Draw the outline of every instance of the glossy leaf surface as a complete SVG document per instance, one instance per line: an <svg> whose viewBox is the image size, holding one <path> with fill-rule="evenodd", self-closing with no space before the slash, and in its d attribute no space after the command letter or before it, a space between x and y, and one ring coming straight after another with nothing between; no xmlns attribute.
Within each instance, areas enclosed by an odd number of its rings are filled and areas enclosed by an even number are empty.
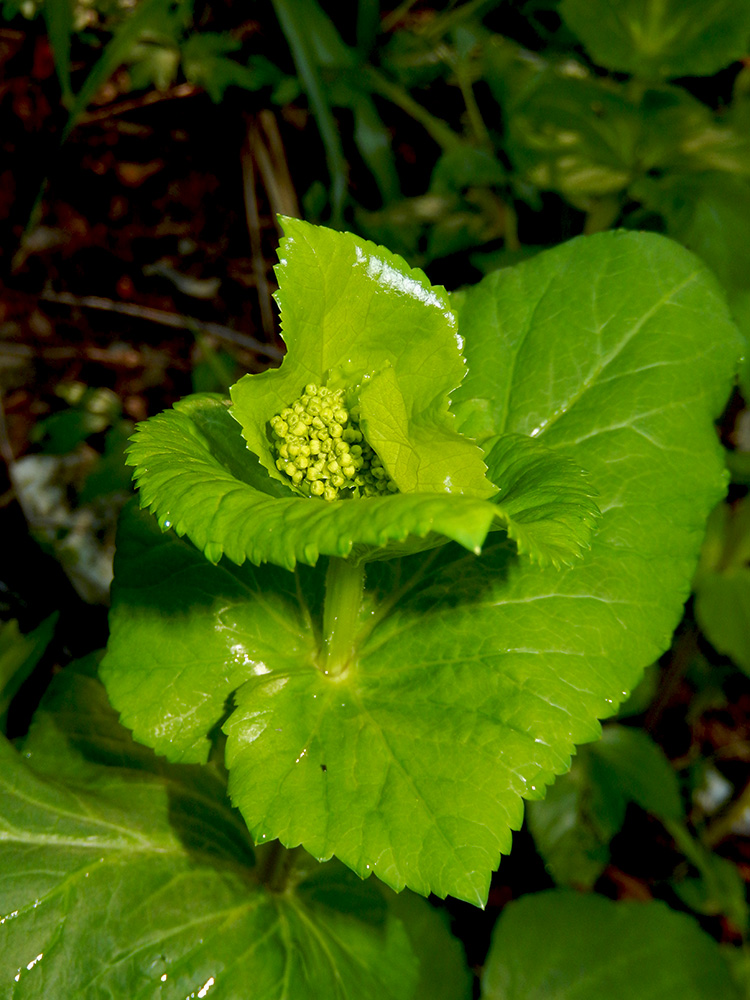
<svg viewBox="0 0 750 1000"><path fill-rule="evenodd" d="M351 657L335 677L326 675L322 613L326 564L289 573L272 567L209 566L199 551L143 514L122 529L113 597L112 639L102 672L113 703L138 737L176 760L206 760L211 732L224 722L231 793L257 842L278 838L324 859L334 854L362 876L374 872L389 885L484 902L491 873L522 820L522 799L540 797L546 784L568 768L573 746L599 736L598 719L611 714L648 665L666 648L686 597L707 513L724 489L723 463L711 421L724 405L739 350L738 339L712 278L692 256L663 238L641 234L608 234L571 243L490 277L456 299L470 372L453 397L459 430L484 444L489 470L517 524L531 531L548 517L596 528L582 559L552 558L554 534L546 533L547 561L524 559L503 531L490 534L479 557L455 544L367 565L364 599L351 628ZM561 486L547 495L532 470L558 471ZM237 518L236 531L248 538L260 526ZM500 504L439 496L440 503L479 503L501 511ZM589 504L592 485L602 515L595 525ZM510 475L517 476L519 509L514 514Z"/></svg>
<svg viewBox="0 0 750 1000"><path fill-rule="evenodd" d="M443 537L478 553L491 527L505 527L518 542L519 550L542 562L568 561L578 556L587 543L597 510L591 488L580 468L519 440L498 447L491 471L501 485L497 501L425 492L326 503L320 499L299 497L270 477L244 446L238 426L219 397L196 394L141 425L130 452L143 506L150 506L158 516L161 527L187 535L209 560L217 563L223 553L236 564L271 562L292 570L297 562L314 564L320 555L349 556L365 560L432 546Z"/></svg>
<svg viewBox="0 0 750 1000"><path fill-rule="evenodd" d="M430 547L442 536L478 552L490 527L504 526L532 558L555 563L575 557L586 543L597 507L580 487L580 470L571 467L561 481L560 462L546 464L541 452L534 458L534 514L529 515L514 474L493 485L487 477L481 448L457 432L448 397L466 374L455 317L444 289L430 287L425 276L388 251L356 237L287 219L279 275L283 327L289 350L281 368L242 378L233 388L231 414L241 426L247 449L220 396L201 395L187 398L167 412L141 424L128 453L142 502L157 515L160 525L186 535L215 563L225 554L234 562L272 562L292 570L297 561L313 565L321 554L368 560ZM298 398L309 383L347 391L347 407L360 406L362 430L400 490L395 495L331 503L300 494L276 467L268 421ZM512 492L511 509L503 500Z"/></svg>
<svg viewBox="0 0 750 1000"><path fill-rule="evenodd" d="M646 997L681 998L685 1000L739 1000L740 995L717 944L688 916L670 910L663 902L614 902L597 895L580 895L567 891L552 891L527 896L506 906L496 926L482 981L482 1000L560 1000L573 996L578 1000L642 1000Z"/></svg>
<svg viewBox="0 0 750 1000"><path fill-rule="evenodd" d="M439 1000L463 1000L468 978L446 928L422 901L414 899L404 912L414 917L415 931L390 909L390 897L374 884L365 885L337 864L320 867L314 864L292 892L271 893L257 879L253 853L244 824L226 802L224 781L217 769L168 765L134 742L115 720L98 681L70 670L56 679L20 755L4 740L0 744L3 809L0 821L0 995L17 1000L47 1000L52 997L183 1000L188 995L232 1000L245 995L250 982L254 995L272 1000L317 1000L321 997L379 1000L416 1000L419 977L431 981L431 969L422 970L416 952L429 928L431 948L443 946L442 968L451 993L437 990Z"/></svg>
<svg viewBox="0 0 750 1000"><path fill-rule="evenodd" d="M361 386L362 428L402 492L456 493L476 497L490 497L495 491L485 478L481 453L472 442L455 433L448 395L462 380L465 370L454 316L445 289L431 286L424 275L387 250L350 234L312 226L294 219L284 219L285 236L279 250L277 298L288 352L280 368L244 377L232 388L233 414L240 423L248 446L274 478L284 479L268 446L268 421L299 397L307 383L324 384L332 390L344 388L358 395ZM447 469L440 459L447 448Z"/></svg>

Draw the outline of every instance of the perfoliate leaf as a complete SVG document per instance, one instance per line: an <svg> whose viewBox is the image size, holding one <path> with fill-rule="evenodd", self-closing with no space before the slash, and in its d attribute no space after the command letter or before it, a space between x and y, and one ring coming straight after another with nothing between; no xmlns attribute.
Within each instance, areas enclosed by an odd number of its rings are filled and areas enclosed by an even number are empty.
<svg viewBox="0 0 750 1000"><path fill-rule="evenodd" d="M366 404L363 398L363 428L375 437L371 442L402 492L430 491L486 498L495 492L485 477L481 454L474 443L455 434L448 394L461 383L465 370L455 319L445 289L431 286L424 275L384 248L357 237L286 218L277 274L280 288L276 295L281 311L282 329L288 352L280 368L245 377L232 388L233 415L240 422L247 445L273 477L289 482L276 466L276 457L269 445L268 422L297 399L309 383L347 391L347 399L353 405L366 382ZM444 438L450 441L451 470L435 469L436 455ZM395 401L396 411L387 422L381 421Z"/></svg>
<svg viewBox="0 0 750 1000"><path fill-rule="evenodd" d="M364 435L375 450L400 490L406 493L453 493L486 498L497 492L485 477L486 470L481 452L474 442L455 432L452 413L449 420L434 421L429 413L415 411L413 397L402 392L394 369L388 364L365 382L359 395ZM445 411L448 397L446 392Z"/></svg>
<svg viewBox="0 0 750 1000"><path fill-rule="evenodd" d="M280 369L245 377L232 388L232 416L241 424L248 451L220 396L197 395L140 426L128 453L143 505L152 508L162 526L187 535L212 563L225 554L235 563L270 561L292 570L297 562L315 564L319 555L348 556L361 561L405 555L451 539L478 553L490 527L503 525L532 558L557 564L579 554L590 532L594 504L583 501L574 514L571 493L580 494L576 471L560 490L559 463L548 463L550 482L544 461L535 461L534 490L541 485L545 509L540 511L538 492L526 503L513 470L494 486L488 479L482 451L473 440L458 433L449 404L451 394L466 373L454 316L444 290L432 288L423 275L386 250L352 236L286 218L279 277L283 325L289 351ZM372 471L367 491L355 474L366 459L352 457L357 440L373 450L382 467ZM346 459L338 450L320 458L321 449L342 445ZM307 418L304 425L289 406L295 403ZM310 437L312 416L324 433ZM356 431L346 425L349 411L356 414ZM513 496L510 510L503 499L509 489ZM486 502L499 491L499 507ZM386 473L394 493L384 490ZM331 497L310 494L330 489Z"/></svg>
<svg viewBox="0 0 750 1000"><path fill-rule="evenodd" d="M506 906L496 926L482 981L482 1000L561 1000L574 995L579 1000L641 1000L645 997L679 997L683 1000L739 1000L740 996L716 942L688 916L671 910L661 902L614 902L599 896L556 890L527 896Z"/></svg>
<svg viewBox="0 0 750 1000"><path fill-rule="evenodd" d="M288 488L268 476L255 457L245 450L238 426L218 397L190 396L170 410L140 425L129 454L140 490L141 505L151 507L163 529L173 528L180 536L186 534L211 562L218 562L223 553L236 564L271 562L292 570L297 562L314 565L320 555L348 556L357 545L365 557L367 547L376 550L411 537L422 539L431 534L454 540L478 552L498 513L490 501L444 494L418 493L346 500L333 503L297 496Z"/></svg>
<svg viewBox="0 0 750 1000"><path fill-rule="evenodd" d="M365 885L340 865L312 866L295 886L273 893L260 880L244 824L226 802L224 781L217 768L168 765L134 743L116 721L98 682L69 668L55 680L20 754L0 739L2 811L0 818L0 973L3 996L17 1000L49 1000L54 997L173 998L200 996L230 1000L251 994L271 1000L420 1000L419 981L429 981L429 969L420 969L420 957L432 964L431 948L441 947L444 979L458 991L432 994L442 1000L464 1000L467 973L446 929L416 898L407 909L373 884ZM433 943L418 929L425 920ZM417 927L405 926L410 912Z"/></svg>
<svg viewBox="0 0 750 1000"><path fill-rule="evenodd" d="M314 565L320 554L368 559L394 556L452 540L477 553L492 526L505 526L518 542L520 551L542 561L557 563L580 553L588 538L596 509L577 470L572 465L564 475L559 457L546 457L529 442L527 462L501 464L497 471L500 490L496 501L424 491L327 503L316 498L302 498L270 477L244 446L239 429L220 397L205 394L188 397L169 410L139 425L128 455L140 490L141 505L152 508L162 528L186 534L211 562L218 562L223 553L236 564L271 562L292 570L297 562ZM446 438L438 439L455 465L446 463L442 469L460 468L461 450L452 451ZM444 457L436 454L433 469L440 469ZM548 504L543 511L539 506L540 496ZM533 464L533 477L525 466Z"/></svg>
<svg viewBox="0 0 750 1000"><path fill-rule="evenodd" d="M335 534L324 549L322 521L355 509L351 539L418 535L406 505L430 502L435 533L445 505L487 507L532 559L523 559L506 533L481 523L481 556L472 553L471 535L426 552L364 565L365 594L349 593L346 631L337 644L347 654L328 668L338 619L324 600L327 570L345 563L296 568L294 575L270 566L209 565L192 545L158 529L145 513L123 526L113 589L112 640L101 671L114 705L138 737L176 760L205 760L212 730L225 719L230 792L257 843L277 837L324 859L334 854L362 876L374 872L390 885L484 902L492 871L522 820L522 798L539 798L552 778L568 769L574 745L599 736L598 719L612 714L648 664L666 648L687 596L706 516L725 488L723 463L712 422L726 401L740 344L713 279L690 254L660 236L612 233L578 240L487 278L457 300L470 374L452 396L460 431L482 442L499 497L491 502L452 495L397 494L382 501L349 501L315 506L313 499L270 496L247 484L214 494L197 546L236 533L240 557L248 545L283 546L304 556L304 523L315 551L335 553ZM213 450L198 403L179 442L202 439L202 470ZM205 494L184 474L180 518ZM236 496L263 496L251 518ZM303 511L284 539L285 507ZM228 463L235 449L217 415ZM601 514L592 535L592 488ZM172 414L155 426L175 426Z"/></svg>

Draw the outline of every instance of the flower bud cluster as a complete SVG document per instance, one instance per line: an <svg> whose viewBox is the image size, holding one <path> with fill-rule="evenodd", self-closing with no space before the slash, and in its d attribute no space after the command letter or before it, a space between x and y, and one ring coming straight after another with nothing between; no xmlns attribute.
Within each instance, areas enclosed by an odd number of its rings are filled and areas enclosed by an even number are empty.
<svg viewBox="0 0 750 1000"><path fill-rule="evenodd" d="M360 429L358 408L347 411L344 404L344 390L333 391L312 383L305 387L303 395L270 420L273 443L277 454L276 467L291 479L292 483L306 495L319 497L328 501L353 497L379 496L397 492L396 484L391 480L378 457L366 441Z"/></svg>

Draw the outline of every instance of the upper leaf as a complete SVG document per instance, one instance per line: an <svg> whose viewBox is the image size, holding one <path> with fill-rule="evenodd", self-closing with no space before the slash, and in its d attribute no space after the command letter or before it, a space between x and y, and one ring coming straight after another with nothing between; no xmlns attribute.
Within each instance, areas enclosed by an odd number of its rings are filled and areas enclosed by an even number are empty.
<svg viewBox="0 0 750 1000"><path fill-rule="evenodd" d="M551 476L542 513L537 493L526 505L511 463L494 486L488 479L482 450L469 438L458 433L449 398L466 373L454 316L444 290L432 288L422 273L408 268L400 258L361 239L287 219L279 275L283 326L289 349L281 368L243 377L232 389L233 404L229 412L220 397L206 394L187 398L171 410L139 425L127 456L140 490L141 505L151 507L163 529L187 535L212 563L225 554L236 563L270 561L291 570L298 561L314 565L320 554L366 561L403 555L452 540L478 553L490 528L526 522L511 534L532 558L557 564L579 554L589 534L596 509L591 497L580 505L579 470L571 467L563 486L559 463L535 456L535 489ZM391 482L394 494L340 498L334 489L328 502L310 493L323 488L311 466L318 459L283 457L280 447L302 442L320 448L342 443L350 410L357 424ZM290 404L308 407L307 425L321 409L321 391L342 395L335 426L326 418L324 442L296 436ZM287 458L291 470L307 468L303 485L287 475ZM550 550L544 534L551 530L555 540Z"/></svg>
<svg viewBox="0 0 750 1000"><path fill-rule="evenodd" d="M589 547L590 537L599 514L587 473L567 457L548 450L535 439L513 434L496 437L485 442L486 458L491 475L504 486L497 505L509 537L516 543L519 554L528 555L533 563L558 567L571 563Z"/></svg>
<svg viewBox="0 0 750 1000"><path fill-rule="evenodd" d="M579 555L590 534L596 507L577 467L570 465L563 474L561 463L538 449L521 462L505 461L494 472L502 488L496 501L424 491L327 503L318 499L301 497L270 477L244 446L238 426L219 397L206 394L188 397L170 410L140 424L128 454L140 489L140 503L153 509L163 530L172 528L180 535L186 534L210 561L217 562L223 554L237 564L271 562L291 570L297 562L315 564L320 554L368 559L394 556L430 547L450 539L478 553L491 527L506 526L522 551L543 562L557 563ZM442 468L460 469L460 451L444 451L450 461ZM429 432L424 428L425 452L430 453ZM445 457L437 454L432 468L439 468ZM526 467L530 461L534 468L533 484Z"/></svg>
<svg viewBox="0 0 750 1000"><path fill-rule="evenodd" d="M431 533L441 535L478 552L498 512L492 503L475 498L426 493L404 494L328 503L320 499L300 497L268 474L244 446L239 428L218 396L190 396L172 409L140 425L128 455L140 490L141 505L152 508L163 530L172 528L180 535L186 534L210 561L217 562L223 554L237 564L271 562L292 570L297 562L315 564L320 554L347 557L356 545L375 549L412 537L421 540Z"/></svg>
<svg viewBox="0 0 750 1000"><path fill-rule="evenodd" d="M240 422L246 443L272 477L289 482L277 469L268 434L269 420L298 398L308 383L346 390L350 400L358 401L361 389L367 388L361 401L363 428L401 491L442 492L485 498L496 492L485 477L481 453L472 442L456 434L448 394L461 383L465 370L456 321L444 289L431 286L422 272L411 268L398 255L355 236L285 218L277 273L283 335L289 350L280 368L244 377L232 389L233 415ZM451 449L444 467L435 456L447 445Z"/></svg>

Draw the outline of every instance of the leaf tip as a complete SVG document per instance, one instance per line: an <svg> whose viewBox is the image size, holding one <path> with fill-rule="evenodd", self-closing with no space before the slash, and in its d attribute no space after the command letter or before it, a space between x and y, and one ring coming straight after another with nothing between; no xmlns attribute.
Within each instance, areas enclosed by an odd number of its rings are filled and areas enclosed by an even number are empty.
<svg viewBox="0 0 750 1000"><path fill-rule="evenodd" d="M208 561L214 565L218 564L222 557L223 553L223 546L219 543L210 541L203 547L203 554Z"/></svg>

